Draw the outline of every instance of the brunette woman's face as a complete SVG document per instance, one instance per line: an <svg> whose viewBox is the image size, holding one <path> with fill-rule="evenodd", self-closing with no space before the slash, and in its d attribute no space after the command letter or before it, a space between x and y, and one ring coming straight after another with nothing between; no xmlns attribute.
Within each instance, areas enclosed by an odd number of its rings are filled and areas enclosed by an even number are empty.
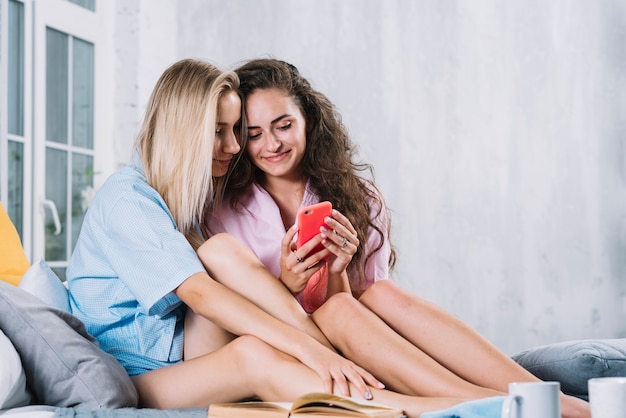
<svg viewBox="0 0 626 418"><path fill-rule="evenodd" d="M254 91L246 100L246 114L248 125L248 142L246 151L254 164L268 176L299 178L301 172L300 167L306 147L306 128L304 118L299 108L292 98L279 90L273 88Z"/></svg>
<svg viewBox="0 0 626 418"><path fill-rule="evenodd" d="M216 125L215 138L213 153L212 172L214 177L220 177L226 174L234 156L240 151L239 138L240 134L239 129L241 114L241 101L236 92L232 91L223 95L218 102L218 112Z"/></svg>

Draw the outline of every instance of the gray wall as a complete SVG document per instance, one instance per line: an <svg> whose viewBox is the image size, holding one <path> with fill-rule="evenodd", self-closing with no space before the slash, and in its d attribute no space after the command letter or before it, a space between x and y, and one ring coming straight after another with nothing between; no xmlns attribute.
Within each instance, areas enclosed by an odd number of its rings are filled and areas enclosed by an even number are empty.
<svg viewBox="0 0 626 418"><path fill-rule="evenodd" d="M245 59L271 55L292 62L337 104L364 160L374 164L377 180L393 212L394 240L400 255L394 279L412 292L434 301L463 319L507 352L562 340L626 337L626 3L621 0L578 1L566 0L463 1L355 0L118 0L118 92L121 109L132 106L134 114L123 113L119 134L131 141L150 89L166 65L181 57L201 57L228 69ZM123 52L134 48L134 54L122 60Z"/></svg>

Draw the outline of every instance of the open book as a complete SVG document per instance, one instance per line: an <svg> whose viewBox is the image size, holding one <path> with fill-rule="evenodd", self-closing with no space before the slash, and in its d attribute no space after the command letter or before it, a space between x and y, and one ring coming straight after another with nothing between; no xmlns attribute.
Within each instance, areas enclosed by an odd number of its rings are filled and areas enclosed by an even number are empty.
<svg viewBox="0 0 626 418"><path fill-rule="evenodd" d="M402 410L366 401L358 402L352 399L326 393L309 393L298 398L292 402L272 402L254 401L231 403L215 403L210 405L208 418L285 418L344 417L348 418L352 417L399 418L406 417Z"/></svg>

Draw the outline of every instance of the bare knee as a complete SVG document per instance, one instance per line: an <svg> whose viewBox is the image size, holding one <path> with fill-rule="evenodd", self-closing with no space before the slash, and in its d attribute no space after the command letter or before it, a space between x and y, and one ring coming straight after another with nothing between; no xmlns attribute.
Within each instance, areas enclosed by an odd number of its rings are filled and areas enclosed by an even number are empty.
<svg viewBox="0 0 626 418"><path fill-rule="evenodd" d="M394 306L398 307L398 305L415 303L419 299L417 296L409 294L408 291L401 288L393 282L389 280L380 280L371 285L362 295L359 299L359 301L370 308L388 306Z"/></svg>
<svg viewBox="0 0 626 418"><path fill-rule="evenodd" d="M366 290L359 300L363 305L387 322L391 324L395 319L403 316L410 317L419 317L425 320L431 320L439 318L445 312L435 304L412 293L389 280L382 280L375 283Z"/></svg>
<svg viewBox="0 0 626 418"><path fill-rule="evenodd" d="M353 318L361 313L364 308L350 293L342 292L333 295L319 308L313 313L311 317L316 324L325 332L330 329L327 327L335 328L338 323L346 323L348 318Z"/></svg>
<svg viewBox="0 0 626 418"><path fill-rule="evenodd" d="M244 335L235 339L231 344L231 346L235 354L240 360L247 361L248 358L252 359L256 362L259 358L266 356L271 356L278 352L277 350L257 337L250 335Z"/></svg>
<svg viewBox="0 0 626 418"><path fill-rule="evenodd" d="M397 287L394 283L389 280L379 280L371 285L361 296L358 300L370 299L380 297L391 294L395 291Z"/></svg>
<svg viewBox="0 0 626 418"><path fill-rule="evenodd" d="M315 316L321 316L334 315L338 313L346 310L358 303L358 301L350 294L346 292L341 292L333 295L328 298L321 307L317 309L313 314Z"/></svg>
<svg viewBox="0 0 626 418"><path fill-rule="evenodd" d="M198 249L198 254L202 260L219 260L222 256L227 256L233 252L246 247L229 234L223 233L219 233L206 240Z"/></svg>
<svg viewBox="0 0 626 418"><path fill-rule="evenodd" d="M229 234L221 233L213 236L207 240L198 248L197 253L201 261L210 275L215 271L219 271L220 268L228 268L233 266L232 262L241 263L246 263L257 266L261 263L251 250Z"/></svg>
<svg viewBox="0 0 626 418"><path fill-rule="evenodd" d="M267 371L271 373L272 367L287 360L288 356L266 343L256 337L248 335L237 337L229 346L233 353L234 359L240 367L249 372L253 376L263 381L266 379L264 372Z"/></svg>

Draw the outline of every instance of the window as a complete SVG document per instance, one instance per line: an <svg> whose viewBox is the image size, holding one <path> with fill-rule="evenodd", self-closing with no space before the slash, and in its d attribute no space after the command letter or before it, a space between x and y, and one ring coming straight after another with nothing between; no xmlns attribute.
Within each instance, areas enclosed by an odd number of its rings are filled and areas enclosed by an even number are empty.
<svg viewBox="0 0 626 418"><path fill-rule="evenodd" d="M104 86L104 77L112 75L109 67L114 46L107 42L107 18L113 18L113 3L96 0L71 1L65 0L0 0L0 91L7 91L0 103L0 199L18 230L28 257L32 261L43 257L61 278L65 276L65 269L81 227L86 207L93 193L94 179L98 162L111 157L106 142L111 137L100 133L96 126L107 126L106 120L112 112L111 95ZM110 49L104 50L103 43Z"/></svg>
<svg viewBox="0 0 626 418"><path fill-rule="evenodd" d="M25 197L25 161L26 155L25 116L25 6L22 2L11 0L8 3L8 31L7 35L8 43L7 47L8 55L6 72L7 76L7 128L6 141L0 141L2 153L8 157L0 163L0 167L6 166L5 176L0 177L7 180L0 182L0 191L6 186L6 195L2 195L5 202L7 211L21 238L24 242Z"/></svg>
<svg viewBox="0 0 626 418"><path fill-rule="evenodd" d="M45 228L46 249L44 258L50 263L68 260L82 223L84 212L81 197L92 188L93 162L94 82L94 48L93 44L54 29L46 28L46 139L45 162L46 169L45 184L46 195L45 201L55 213L46 219Z"/></svg>
<svg viewBox="0 0 626 418"><path fill-rule="evenodd" d="M95 11L95 0L68 0L73 3L81 6L89 10L94 11Z"/></svg>

